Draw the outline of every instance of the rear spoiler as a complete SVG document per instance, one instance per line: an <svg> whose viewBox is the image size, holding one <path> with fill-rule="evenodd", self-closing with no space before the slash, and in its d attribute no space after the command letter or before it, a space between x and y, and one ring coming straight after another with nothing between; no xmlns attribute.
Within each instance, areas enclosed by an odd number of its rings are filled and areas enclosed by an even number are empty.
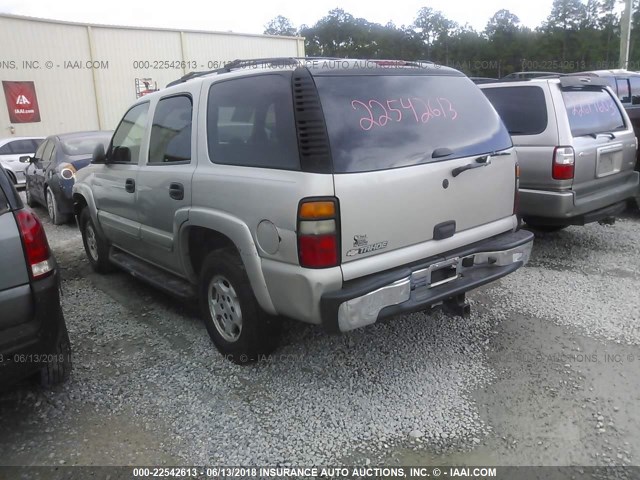
<svg viewBox="0 0 640 480"><path fill-rule="evenodd" d="M591 76L587 76L567 75L558 78L563 89L580 88L586 88L590 87L595 88L602 88L606 87L610 85L607 80L601 77Z"/></svg>

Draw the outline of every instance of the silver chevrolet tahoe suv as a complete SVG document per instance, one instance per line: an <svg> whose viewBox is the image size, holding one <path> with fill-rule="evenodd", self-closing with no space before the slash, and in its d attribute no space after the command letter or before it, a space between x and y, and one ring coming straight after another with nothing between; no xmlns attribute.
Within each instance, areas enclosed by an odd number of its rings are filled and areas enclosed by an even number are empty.
<svg viewBox="0 0 640 480"><path fill-rule="evenodd" d="M635 170L637 142L630 119L617 97L610 89L606 80L590 76L564 76L559 78L536 79L482 84L481 88L501 116L512 137L522 170L519 212L525 221L533 227L548 231L613 218L625 209L627 203L638 194L639 176Z"/></svg>
<svg viewBox="0 0 640 480"><path fill-rule="evenodd" d="M217 71L191 73L162 90L139 99L124 115L106 152L98 146L91 166L79 171L74 189L75 210L90 263L99 272L117 266L176 296L199 301L206 327L217 348L231 360L242 363L254 360L276 347L279 315L322 326L332 332L344 332L373 323L382 318L441 305L462 314L468 311L464 293L517 270L529 260L533 235L519 228L515 209L518 187L518 163L508 132L485 96L469 79L455 69L397 61L364 61L325 59L264 59L234 62Z"/></svg>

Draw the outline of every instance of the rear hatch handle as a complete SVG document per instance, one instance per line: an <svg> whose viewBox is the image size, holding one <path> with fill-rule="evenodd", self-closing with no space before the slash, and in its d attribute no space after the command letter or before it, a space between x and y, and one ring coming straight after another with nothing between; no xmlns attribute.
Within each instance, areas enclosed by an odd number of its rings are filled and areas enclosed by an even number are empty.
<svg viewBox="0 0 640 480"><path fill-rule="evenodd" d="M465 171L476 168L485 167L491 164L491 157L495 156L510 155L512 152L493 152L476 158L474 163L469 164L454 168L451 173L453 177L456 177Z"/></svg>

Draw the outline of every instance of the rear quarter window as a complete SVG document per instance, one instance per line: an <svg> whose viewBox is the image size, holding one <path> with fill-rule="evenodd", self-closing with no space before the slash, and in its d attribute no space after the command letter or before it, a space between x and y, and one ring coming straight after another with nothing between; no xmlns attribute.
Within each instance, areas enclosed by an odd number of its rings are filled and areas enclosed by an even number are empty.
<svg viewBox="0 0 640 480"><path fill-rule="evenodd" d="M564 90L562 94L572 134L574 137L587 135L591 135L625 129L625 123L621 111L608 90L599 90L577 89L575 90Z"/></svg>
<svg viewBox="0 0 640 480"><path fill-rule="evenodd" d="M518 86L511 87L484 88L483 91L502 119L511 135L536 135L546 131L548 120L546 102L544 92L540 86Z"/></svg>
<svg viewBox="0 0 640 480"><path fill-rule="evenodd" d="M207 119L208 152L211 161L218 164L279 169L300 170L300 166L294 118L290 75L265 74L223 81L212 84L209 91Z"/></svg>
<svg viewBox="0 0 640 480"><path fill-rule="evenodd" d="M315 78L327 126L335 173L363 172L389 169L483 154L512 147L512 143L504 124L476 85L466 77L426 75L361 75L357 76L324 76ZM448 151L446 155L432 157L435 150Z"/></svg>

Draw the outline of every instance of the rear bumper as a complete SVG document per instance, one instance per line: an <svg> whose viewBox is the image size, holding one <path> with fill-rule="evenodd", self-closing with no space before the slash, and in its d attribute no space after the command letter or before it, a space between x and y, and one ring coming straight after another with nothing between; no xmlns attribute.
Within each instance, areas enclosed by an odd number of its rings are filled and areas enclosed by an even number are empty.
<svg viewBox="0 0 640 480"><path fill-rule="evenodd" d="M566 225L582 225L605 218L596 213L625 202L638 194L640 176L639 172L632 172L627 178L625 182L617 185L607 187L588 195L578 195L573 191L551 191L520 188L520 195L519 214L525 219L537 220L543 223L554 223ZM557 222L546 222L550 219L557 219Z"/></svg>
<svg viewBox="0 0 640 480"><path fill-rule="evenodd" d="M33 302L34 306L32 318L24 323L0 331L0 384L7 384L25 377L38 371L46 362L48 357L55 353L57 339L64 324L64 318L60 304L59 289L59 278L57 270L54 274L46 278L32 283Z"/></svg>
<svg viewBox="0 0 640 480"><path fill-rule="evenodd" d="M444 300L451 298L498 279L516 270L528 262L533 244L533 233L523 230L501 234L481 242L456 250L435 258L430 258L413 264L345 283L341 290L324 294L321 299L320 309L324 327L330 332L343 332L371 324L382 318L423 310ZM441 275L446 270L446 276Z"/></svg>

